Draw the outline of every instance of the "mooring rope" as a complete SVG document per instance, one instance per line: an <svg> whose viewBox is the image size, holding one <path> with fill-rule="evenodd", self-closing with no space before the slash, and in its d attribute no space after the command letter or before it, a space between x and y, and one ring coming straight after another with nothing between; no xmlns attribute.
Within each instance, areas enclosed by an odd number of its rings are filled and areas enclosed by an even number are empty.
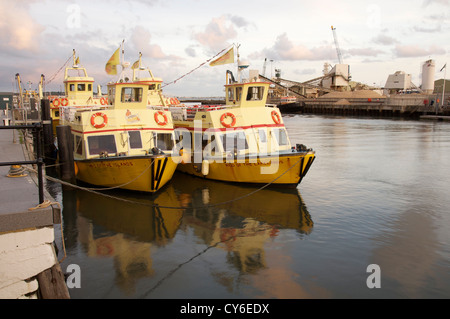
<svg viewBox="0 0 450 319"><path fill-rule="evenodd" d="M41 203L34 207L29 208L28 210L31 211L38 209L50 207L48 206L51 206L53 210L53 206L51 205L56 205L60 208L59 209L61 224L61 239L64 253L64 257L58 261L61 263L66 257L67 256L66 251L64 236L63 229L62 221L63 221L62 215L62 211L61 204L58 202L53 202L49 200L46 200L42 203Z"/></svg>

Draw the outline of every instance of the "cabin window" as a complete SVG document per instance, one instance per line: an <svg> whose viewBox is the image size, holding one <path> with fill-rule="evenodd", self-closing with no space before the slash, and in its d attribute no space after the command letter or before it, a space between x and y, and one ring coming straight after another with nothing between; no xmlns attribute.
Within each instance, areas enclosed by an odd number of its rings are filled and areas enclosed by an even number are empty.
<svg viewBox="0 0 450 319"><path fill-rule="evenodd" d="M142 93L143 89L141 88L133 88L127 87L129 88L122 88L121 102L125 103L126 102L141 102L142 100Z"/></svg>
<svg viewBox="0 0 450 319"><path fill-rule="evenodd" d="M71 92L75 91L75 84L70 84L69 88Z"/></svg>
<svg viewBox="0 0 450 319"><path fill-rule="evenodd" d="M77 91L85 91L86 86L85 86L84 82L83 84L78 84L77 87Z"/></svg>
<svg viewBox="0 0 450 319"><path fill-rule="evenodd" d="M247 101L256 101L261 100L263 99L264 91L264 87L260 86L253 86L248 88L247 98Z"/></svg>
<svg viewBox="0 0 450 319"><path fill-rule="evenodd" d="M172 150L173 148L173 135L170 133L159 133L153 132L154 136L156 136L156 147L162 150Z"/></svg>
<svg viewBox="0 0 450 319"><path fill-rule="evenodd" d="M248 145L246 137L244 131L239 131L235 132L228 133L221 135L221 141L225 152L234 152L235 150L239 151L244 150L249 148Z"/></svg>
<svg viewBox="0 0 450 319"><path fill-rule="evenodd" d="M285 129L280 129L276 128L278 129L273 129L273 133L277 141L279 146L282 146L289 145L289 143L287 135Z"/></svg>
<svg viewBox="0 0 450 319"><path fill-rule="evenodd" d="M74 143L75 150L77 154L82 155L82 140L80 136L75 136L75 145Z"/></svg>
<svg viewBox="0 0 450 319"><path fill-rule="evenodd" d="M109 96L108 96L110 103L114 103L115 99L115 88L113 87L114 88L109 88Z"/></svg>
<svg viewBox="0 0 450 319"><path fill-rule="evenodd" d="M241 100L242 92L242 87L236 87L236 101L240 101Z"/></svg>
<svg viewBox="0 0 450 319"><path fill-rule="evenodd" d="M234 100L234 89L233 87L229 87L228 90L228 98L230 101Z"/></svg>
<svg viewBox="0 0 450 319"><path fill-rule="evenodd" d="M217 148L217 144L215 138L216 138L214 134L210 134L207 133L203 134L203 138L202 147L203 151L206 156L214 156L218 150Z"/></svg>
<svg viewBox="0 0 450 319"><path fill-rule="evenodd" d="M88 91L91 92L92 90L92 84L88 84Z"/></svg>
<svg viewBox="0 0 450 319"><path fill-rule="evenodd" d="M156 89L156 85L155 84L151 84L150 86L149 84L149 90L155 90Z"/></svg>
<svg viewBox="0 0 450 319"><path fill-rule="evenodd" d="M192 146L191 143L192 136L190 132L182 130L175 129L174 133L176 144L177 142L177 148L180 149L182 148L189 151L190 152Z"/></svg>
<svg viewBox="0 0 450 319"><path fill-rule="evenodd" d="M266 143L267 141L266 130L264 129L258 129L258 134L260 143Z"/></svg>
<svg viewBox="0 0 450 319"><path fill-rule="evenodd" d="M88 144L89 153L92 155L99 154L103 152L107 152L108 154L113 153L117 153L117 150L114 135L101 135L97 136L89 136L87 140Z"/></svg>
<svg viewBox="0 0 450 319"><path fill-rule="evenodd" d="M141 149L142 147L142 143L140 131L130 131L128 132L129 140L129 145L131 149Z"/></svg>

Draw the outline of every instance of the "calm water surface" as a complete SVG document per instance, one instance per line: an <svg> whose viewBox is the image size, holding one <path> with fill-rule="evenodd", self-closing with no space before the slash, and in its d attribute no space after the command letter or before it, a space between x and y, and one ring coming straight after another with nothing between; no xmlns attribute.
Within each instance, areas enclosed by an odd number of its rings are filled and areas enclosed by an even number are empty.
<svg viewBox="0 0 450 319"><path fill-rule="evenodd" d="M79 264L81 271L81 288L70 289L71 298L373 298L450 298L450 123L403 120L286 115L284 119L292 143L302 143L316 150L317 159L297 189L286 191L266 189L240 200L223 205L204 208L205 204L221 203L258 189L203 180L176 172L172 182L157 195L151 196L122 191L108 192L109 198L82 190L63 190L58 184L48 183L48 189L63 206L64 233L67 256L62 263L63 272L69 264ZM366 281L370 274L366 268L372 264L379 265L381 288L368 289ZM62 247L58 238L59 258L63 257ZM175 206L179 209L168 209L160 206Z"/></svg>

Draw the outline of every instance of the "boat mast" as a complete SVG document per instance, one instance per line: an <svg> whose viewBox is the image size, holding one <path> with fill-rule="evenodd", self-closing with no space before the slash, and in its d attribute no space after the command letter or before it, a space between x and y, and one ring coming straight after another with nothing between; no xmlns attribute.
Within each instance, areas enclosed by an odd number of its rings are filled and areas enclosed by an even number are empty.
<svg viewBox="0 0 450 319"><path fill-rule="evenodd" d="M240 59L239 50L240 44L238 44L236 45L237 53L237 71L238 83L241 83L241 76Z"/></svg>

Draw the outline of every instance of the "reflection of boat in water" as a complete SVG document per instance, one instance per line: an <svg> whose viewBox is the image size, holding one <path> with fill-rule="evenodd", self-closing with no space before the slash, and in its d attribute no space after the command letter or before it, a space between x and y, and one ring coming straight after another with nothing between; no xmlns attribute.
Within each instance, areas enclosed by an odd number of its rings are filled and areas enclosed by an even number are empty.
<svg viewBox="0 0 450 319"><path fill-rule="evenodd" d="M70 234L74 232L73 226L79 231L76 241L80 242L87 256L94 258L113 258L116 280L116 284L122 288L126 293L133 293L137 280L154 275L152 252L152 247L163 247L171 241L179 228L183 214L181 210L161 208L157 206L177 205L177 198L172 187L168 185L163 191L150 197L144 194L120 190L108 192L108 196L112 196L117 198L108 197L88 191L65 190L64 195L64 211L63 209L65 233ZM68 234L70 246L71 236Z"/></svg>
<svg viewBox="0 0 450 319"><path fill-rule="evenodd" d="M177 192L181 202L187 207L182 220L184 224L192 228L195 235L205 242L209 246L219 247L227 252L226 261L242 273L255 273L267 265L265 245L268 241L278 236L279 232L284 229L293 229L301 236L309 234L313 227L313 222L297 190L289 189L273 189L267 188L259 190L255 187L239 184L233 184L203 179L182 174L175 174L172 183ZM225 274L215 274L226 287L236 280L234 276L226 279L224 278ZM247 198L245 194L251 194ZM216 205L220 203L224 205Z"/></svg>
<svg viewBox="0 0 450 319"><path fill-rule="evenodd" d="M180 220L182 216L182 210L162 208L157 206L167 206L172 205L179 206L177 198L173 188L169 184L164 190L150 199L142 194L123 191L108 192L108 196L117 197L117 199L86 191L77 191L77 212L84 217L88 218L96 225L100 226L108 231L124 233L129 237L142 242L150 242L163 245L169 239L173 238L180 224Z"/></svg>
<svg viewBox="0 0 450 319"><path fill-rule="evenodd" d="M218 250L219 256L223 256L227 266L244 274L254 274L266 268L271 259L270 252L266 252L266 245L283 231L290 230L300 236L308 235L312 231L313 222L297 190L264 189L254 192L259 189L251 186L207 180L181 173L175 173L171 183L160 192L151 195L121 190L107 192L108 196L120 197L120 200L86 191L69 191L62 196L70 200L71 193L74 198L71 203L64 199L64 233L69 237L75 233L70 227L76 227L78 233L71 246L81 246L89 258L112 258L117 284L126 292L132 292L138 280L155 275L169 277L183 265L197 256L186 256L186 247L185 239L193 240L192 245L204 245ZM220 269L214 267L209 270L214 278L229 289L239 278L234 271L222 273ZM164 254L170 254L169 268L159 262ZM161 254L159 259L154 258L155 250ZM218 258L214 253L210 258ZM179 253L179 257L173 253ZM183 275L189 276L189 272Z"/></svg>
<svg viewBox="0 0 450 319"><path fill-rule="evenodd" d="M294 229L303 234L308 234L312 231L313 223L297 189L281 189L265 188L260 190L256 187L247 185L226 183L218 181L208 180L190 176L185 174L175 174L172 181L175 188L179 194L178 196L181 203L187 208L186 215L190 212L197 217L205 216L206 220L214 225L218 218L218 211L226 211L228 215L235 216L240 220L251 219L274 226L279 229ZM224 205L214 206L220 203L224 203ZM247 197L244 196L247 194L252 194Z"/></svg>

